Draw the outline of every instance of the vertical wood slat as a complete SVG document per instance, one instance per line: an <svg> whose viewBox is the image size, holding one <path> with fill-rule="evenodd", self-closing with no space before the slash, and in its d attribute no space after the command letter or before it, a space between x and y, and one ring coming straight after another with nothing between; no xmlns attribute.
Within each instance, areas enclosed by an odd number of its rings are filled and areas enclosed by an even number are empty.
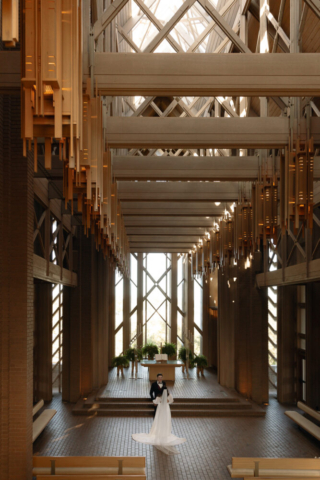
<svg viewBox="0 0 320 480"><path fill-rule="evenodd" d="M2 40L7 47L13 47L19 40L19 0L2 0Z"/></svg>
<svg viewBox="0 0 320 480"><path fill-rule="evenodd" d="M171 273L171 329L171 338L170 342L176 344L177 344L177 309L178 305L177 290L178 275L177 272L178 264L177 257L177 253L172 253L171 256L171 266L172 264Z"/></svg>
<svg viewBox="0 0 320 480"><path fill-rule="evenodd" d="M137 282L137 333L141 333L143 328L143 254L138 252L138 258L137 273L138 277ZM141 348L144 342L143 333L137 337L137 344L138 348Z"/></svg>

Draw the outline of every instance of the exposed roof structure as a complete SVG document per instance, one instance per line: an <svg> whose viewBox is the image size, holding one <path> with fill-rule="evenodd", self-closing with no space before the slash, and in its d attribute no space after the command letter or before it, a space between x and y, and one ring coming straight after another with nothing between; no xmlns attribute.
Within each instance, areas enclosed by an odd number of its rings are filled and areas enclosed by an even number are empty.
<svg viewBox="0 0 320 480"><path fill-rule="evenodd" d="M185 227L191 211L201 225L201 219L212 223L238 200L244 191L250 197L250 183L242 183L260 177L262 164L271 173L270 148L283 148L288 134L286 127L283 131L283 145L276 140L289 113L289 77L284 77L282 55L295 52L319 53L320 43L319 9L315 2L305 2L299 15L299 46L293 47L294 38L290 40L290 13L294 20L293 2L269 0L262 1L214 0L185 1L179 0L138 0L130 2L117 2L124 7L115 18L116 32L116 53L133 53L141 58L127 59L123 64L131 87L119 86L117 73L122 67L112 58L108 81L114 75L115 92L125 93L139 84L138 90L146 90L154 78L147 77L143 88L139 75L149 69L157 75L159 86L171 85L175 75L181 74L172 95L163 93L157 96L138 95L117 97L117 110L112 110L112 115L131 117L161 117L162 123L120 122L118 126L113 122L107 123L108 140L114 148L113 173L119 184L119 195L131 246L140 251L159 245L159 252L164 248L164 243L159 241L160 232L164 231L164 238L183 251L188 251L195 238L182 242L179 228ZM280 124L268 119L256 138L270 149L262 154L252 137L246 141L246 130L241 130L240 137L232 141L232 126L216 130L211 121L212 137L201 141L205 126L200 119L210 117L250 117L254 118L260 116L279 117ZM176 95L195 78L195 84L212 72L218 77L219 89L225 83L234 81L234 93L227 95ZM255 95L243 97L236 93L236 85L240 80L240 68L249 72L252 64L257 65L254 75L258 75ZM222 81L223 69L220 64L214 65L215 57L206 58L201 65L200 57L183 57L191 52L197 55L219 53L230 54L230 76ZM234 55L241 52L265 53L279 53L279 61L276 67L276 57L264 59L255 56L250 65L245 58ZM279 77L274 77L272 86L275 96L268 92L268 99L259 99L259 88L271 74ZM167 123L166 117L189 118L189 126L183 138L178 135L179 123ZM223 194L228 184L211 183L207 185L198 182L221 182L226 180L232 181L233 194ZM310 103L315 118L320 113L318 100L315 96ZM97 53L96 78L103 78L100 62L105 63L103 54L99 60ZM177 55L176 70L167 78L167 70L174 69L175 60L159 54ZM160 56L151 64L150 56L144 60L143 54L152 53ZM150 236L150 225L145 229L153 214L154 236ZM297 61L297 79L303 68L300 57ZM262 138L268 129L270 125L270 144ZM167 235L172 219L176 226L171 236ZM208 90L213 90L214 79L208 77ZM191 72L184 82L182 75L189 66ZM222 130L229 134L230 142L223 140ZM245 125L236 120L235 131ZM315 180L317 180L318 159L315 160ZM208 186L211 190L207 197L203 196ZM306 105L310 100L309 96L301 101ZM159 124L163 132L163 142L160 138ZM199 145L193 144L192 138L199 140ZM292 68L292 57L288 58L288 64ZM103 86L101 81L101 93L107 93ZM279 92L283 80L284 93ZM247 132L256 130L250 125ZM264 28L266 34L260 39ZM177 181L193 183L188 185ZM311 63L318 61L312 57ZM162 182L170 182L166 187ZM203 192L202 196L194 192Z"/></svg>

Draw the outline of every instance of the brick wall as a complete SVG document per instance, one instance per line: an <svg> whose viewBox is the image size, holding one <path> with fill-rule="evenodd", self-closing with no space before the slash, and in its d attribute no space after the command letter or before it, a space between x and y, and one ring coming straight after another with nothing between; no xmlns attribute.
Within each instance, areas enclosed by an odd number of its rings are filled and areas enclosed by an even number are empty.
<svg viewBox="0 0 320 480"><path fill-rule="evenodd" d="M32 472L32 411L33 389L33 167L31 155L28 159L22 157L22 145L20 127L20 97L0 96L0 232L0 317L1 321L0 350L0 436L1 476L7 480L30 480Z"/></svg>
<svg viewBox="0 0 320 480"><path fill-rule="evenodd" d="M83 228L79 226L77 238L74 245L78 253L78 286L74 288L64 287L64 346L63 355L64 359L63 374L63 386L62 390L63 400L75 402L82 396L86 395L92 391L107 383L108 379L108 356L109 350L108 339L109 317L109 297L110 263L108 259L104 259L102 253L96 250L95 243L92 236L86 237L83 232Z"/></svg>
<svg viewBox="0 0 320 480"><path fill-rule="evenodd" d="M268 402L268 327L267 304L267 289L258 289L255 284L255 273L253 268L245 269L244 262L240 261L237 266L225 268L219 271L218 340L218 374L220 383L225 386L234 388L245 396L252 399L258 403Z"/></svg>

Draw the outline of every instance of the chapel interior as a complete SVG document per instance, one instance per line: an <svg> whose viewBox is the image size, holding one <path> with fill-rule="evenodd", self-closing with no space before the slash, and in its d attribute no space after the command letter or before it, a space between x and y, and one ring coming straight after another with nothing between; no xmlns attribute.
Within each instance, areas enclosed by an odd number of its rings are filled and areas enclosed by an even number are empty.
<svg viewBox="0 0 320 480"><path fill-rule="evenodd" d="M259 477L267 479L320 477L320 0L1 0L0 49L0 480L130 480L202 480ZM154 410L149 394L150 384L156 380L161 372L174 399L171 409L173 433L187 439L175 456L133 441L130 435L151 429Z"/></svg>

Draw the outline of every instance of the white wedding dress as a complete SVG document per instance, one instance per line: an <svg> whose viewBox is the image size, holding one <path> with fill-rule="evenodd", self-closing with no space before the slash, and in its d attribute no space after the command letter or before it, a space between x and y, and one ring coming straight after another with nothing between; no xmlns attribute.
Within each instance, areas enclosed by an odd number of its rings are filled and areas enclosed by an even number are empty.
<svg viewBox="0 0 320 480"><path fill-rule="evenodd" d="M153 403L158 405L154 421L149 434L145 433L133 434L132 437L135 441L145 444L153 445L162 452L168 455L179 454L179 451L174 447L187 441L186 439L177 437L171 433L171 413L169 404L174 402L172 396L167 397L167 391L165 388L161 397L157 397Z"/></svg>

